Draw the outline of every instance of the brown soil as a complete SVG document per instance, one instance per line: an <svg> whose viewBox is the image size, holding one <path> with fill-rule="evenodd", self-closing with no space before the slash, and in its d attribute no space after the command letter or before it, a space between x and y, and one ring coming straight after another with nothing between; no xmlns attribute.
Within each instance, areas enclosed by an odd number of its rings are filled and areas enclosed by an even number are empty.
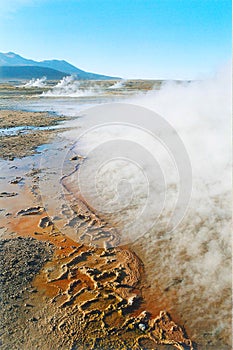
<svg viewBox="0 0 233 350"><path fill-rule="evenodd" d="M49 130L45 131L40 131L40 133L36 132L29 132L28 134L11 136L3 137L0 136L0 158L12 160L16 157L19 158L34 154L35 152L35 148L43 144L49 143L54 136L55 136L57 132L53 130Z"/></svg>
<svg viewBox="0 0 233 350"><path fill-rule="evenodd" d="M63 120L67 120L69 118L63 117L53 116L45 112L31 112L19 111L5 110L1 110L0 113L0 128L6 128L20 126L36 126L34 127L50 126L58 124L58 122Z"/></svg>

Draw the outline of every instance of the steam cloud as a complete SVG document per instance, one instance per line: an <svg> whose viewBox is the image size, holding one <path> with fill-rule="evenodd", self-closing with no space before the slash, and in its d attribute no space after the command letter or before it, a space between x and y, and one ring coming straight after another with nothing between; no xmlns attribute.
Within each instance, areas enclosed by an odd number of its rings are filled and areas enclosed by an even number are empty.
<svg viewBox="0 0 233 350"><path fill-rule="evenodd" d="M230 344L231 302L231 214L230 208L231 198L231 79L230 65L221 70L210 79L184 84L168 83L164 85L160 91L151 92L144 96L138 97L131 102L154 110L168 120L174 127L183 140L191 160L193 175L193 190L188 212L180 226L169 238L163 239L163 219L147 236L142 242L143 249L142 256L150 267L149 277L151 282L160 281L163 288L167 288L177 278L182 281L177 287L173 287L177 294L176 302L190 326L200 334L208 329L211 341L216 341L215 336L220 334L227 337Z"/></svg>
<svg viewBox="0 0 233 350"><path fill-rule="evenodd" d="M55 86L50 90L46 92L43 92L42 96L49 97L77 97L94 96L98 94L101 90L97 87L93 86L86 89L81 88L80 83L79 81L75 80L75 76L66 76Z"/></svg>
<svg viewBox="0 0 233 350"><path fill-rule="evenodd" d="M146 94L139 94L123 102L144 107L157 113L170 123L183 141L192 165L192 194L187 211L180 224L172 233L168 232L167 225L176 201L176 197L179 186L179 178L173 161L166 150L147 133L129 125L103 125L99 128L90 129L78 142L76 150L78 154L87 155L89 150L95 150L105 142L126 140L136 144L151 154L161 167L166 183L166 200L163 211L155 223L153 202L146 213L146 222L152 222L153 226L143 237L132 239L132 247L144 263L148 282L151 286L151 295L146 295L155 304L162 305L165 299L168 310L178 315L182 323L189 328L189 334L194 340L203 344L207 350L209 345L220 350L222 345L230 349L231 339L231 215L230 207L231 197L231 76L229 65L208 79L187 83L165 83L160 90L151 91ZM91 163L95 159L98 164L98 152L93 152L94 158L88 157L83 164L83 177L90 183L96 175L96 188L101 198L99 203L105 203L111 207L111 212L104 214L108 220L116 225L132 238L135 232L127 229L127 224L135 220L138 216L147 199L148 184L144 174L151 171L152 164L145 159L141 170L134 162L130 162L126 159L107 160L95 175ZM81 134L87 124L89 115L87 110L83 117L71 122L70 126L79 127L65 134L75 141L78 129ZM88 184L85 199L92 205L99 202L92 190L88 193ZM60 81L59 89L63 89L63 85L78 84L70 79ZM73 105L72 115L80 114L80 105ZM155 179L149 185L158 190L158 199L161 191ZM137 230L143 232L145 224L138 221ZM106 147L107 155L111 153ZM103 159L106 153L100 155Z"/></svg>
<svg viewBox="0 0 233 350"><path fill-rule="evenodd" d="M125 81L123 80L121 81L119 81L114 84L107 89L114 89L112 90L116 89L120 89L124 87L125 85Z"/></svg>
<svg viewBox="0 0 233 350"><path fill-rule="evenodd" d="M95 148L102 142L113 139L127 139L141 144L152 152L165 173L167 186L167 204L165 210L151 230L143 237L134 243L134 248L144 262L149 282L155 289L159 280L161 290L167 290L166 298L171 298L176 292L176 299L173 307L183 315L183 321L188 323L194 337L198 333L199 341L205 341L205 332L209 333L209 338L214 345L217 341L215 335L220 335L229 345L229 340L231 317L231 235L230 224L231 214L230 210L231 166L231 156L230 152L231 140L231 75L227 66L209 79L187 83L176 83L172 82L164 84L160 90L152 91L144 95L139 95L126 102L136 105L143 106L152 110L164 117L174 128L182 139L191 160L193 174L192 179L193 183L192 194L187 212L178 228L169 235L166 230L167 218L172 210L179 180L167 156L159 145L155 146L149 137L127 127L106 128L101 135L93 129L78 145L78 151L84 154L87 147ZM126 186L121 187L121 191L126 191L125 196L130 198L131 203L128 207L109 215L109 219L121 227L138 215L138 210L145 200L147 195L147 188L142 175L133 165L119 161L114 164L108 164L100 170L100 179L97 186L99 192L107 202L113 197L108 193L115 193L114 181L118 182L119 178L128 181L133 188L134 196L129 197L127 193L130 189ZM153 220L153 205L148 211L147 220ZM91 174L92 170L86 165L87 179ZM88 200L94 201L91 193L87 193ZM180 280L178 286L173 282ZM75 137L75 133L71 133L71 137ZM151 164L147 164L148 170Z"/></svg>
<svg viewBox="0 0 233 350"><path fill-rule="evenodd" d="M41 77L43 78L38 78L36 79L34 78L29 81L29 82L24 85L23 86L27 88L39 87L37 88L45 87L46 85L46 83L45 83L47 79L46 77Z"/></svg>

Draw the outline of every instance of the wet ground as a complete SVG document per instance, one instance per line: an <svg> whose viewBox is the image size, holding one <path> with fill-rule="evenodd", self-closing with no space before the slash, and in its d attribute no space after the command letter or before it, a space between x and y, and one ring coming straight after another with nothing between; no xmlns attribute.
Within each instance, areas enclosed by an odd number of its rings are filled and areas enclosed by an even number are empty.
<svg viewBox="0 0 233 350"><path fill-rule="evenodd" d="M61 123L68 119L68 118L60 116L60 117L45 113L35 113L23 111L0 110L0 157L4 159L8 159L12 160L16 157L21 158L35 153L38 146L48 143L57 132L58 128L62 127Z"/></svg>

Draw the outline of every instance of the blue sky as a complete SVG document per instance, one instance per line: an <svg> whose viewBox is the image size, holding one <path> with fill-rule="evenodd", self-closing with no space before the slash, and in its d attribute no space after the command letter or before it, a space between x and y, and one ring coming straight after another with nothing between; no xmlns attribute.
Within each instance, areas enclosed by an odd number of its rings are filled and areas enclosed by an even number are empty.
<svg viewBox="0 0 233 350"><path fill-rule="evenodd" d="M231 55L231 0L226 0L0 0L0 52L13 51L27 58L39 60L55 58L64 59L82 69L98 73L120 76L124 78L168 78L187 79L199 78L210 73L230 59Z"/></svg>

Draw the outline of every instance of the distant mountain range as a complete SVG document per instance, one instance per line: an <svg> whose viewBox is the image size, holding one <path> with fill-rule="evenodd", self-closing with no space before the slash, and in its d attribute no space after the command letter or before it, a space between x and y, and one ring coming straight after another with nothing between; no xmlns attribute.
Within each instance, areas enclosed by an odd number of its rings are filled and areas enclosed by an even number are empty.
<svg viewBox="0 0 233 350"><path fill-rule="evenodd" d="M52 60L36 61L29 59L24 58L21 56L12 52L6 53L0 53L0 78L7 79L22 79L41 78L45 76L50 80L60 79L65 76L69 75L73 75L77 76L77 79L86 80L112 80L121 79L118 77L114 77L97 74L84 71L78 68L63 60Z"/></svg>
<svg viewBox="0 0 233 350"><path fill-rule="evenodd" d="M66 76L71 74L69 74L45 67L42 68L37 66L0 66L0 79L29 79L46 77L49 80L59 80Z"/></svg>

